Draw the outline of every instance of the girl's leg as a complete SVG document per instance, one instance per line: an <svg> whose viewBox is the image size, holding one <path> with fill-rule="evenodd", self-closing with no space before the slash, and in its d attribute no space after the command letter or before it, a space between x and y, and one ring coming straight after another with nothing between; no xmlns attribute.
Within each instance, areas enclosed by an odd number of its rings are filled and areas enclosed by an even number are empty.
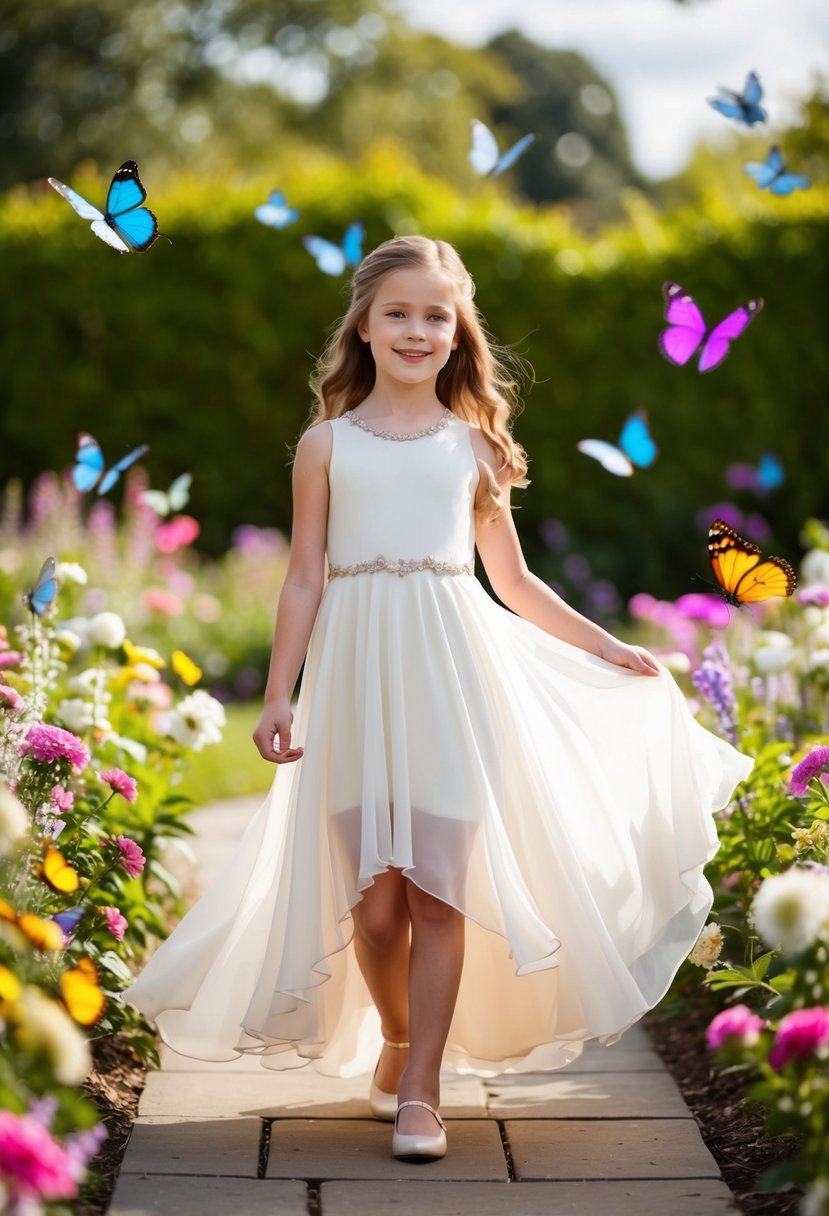
<svg viewBox="0 0 829 1216"><path fill-rule="evenodd" d="M352 910L355 927L354 948L358 964L380 1015L382 1032L385 1038L393 1042L406 1042L409 1038L409 1009L408 996L410 941L410 921L405 889L409 884L404 880L400 870L390 869L377 877ZM392 1094L397 1092L399 1077L408 1056L405 1051L384 1048L378 1064L375 1080L380 1089Z"/></svg>
<svg viewBox="0 0 829 1216"><path fill-rule="evenodd" d="M422 890L411 881L405 880L405 895L411 921L411 947L408 984L410 1054L398 1088L398 1100L420 1099L437 1108L440 1098L439 1073L460 983L464 952L464 915L449 905ZM397 1127L402 1134L436 1135L438 1129L433 1117L421 1107L407 1107L399 1116Z"/></svg>

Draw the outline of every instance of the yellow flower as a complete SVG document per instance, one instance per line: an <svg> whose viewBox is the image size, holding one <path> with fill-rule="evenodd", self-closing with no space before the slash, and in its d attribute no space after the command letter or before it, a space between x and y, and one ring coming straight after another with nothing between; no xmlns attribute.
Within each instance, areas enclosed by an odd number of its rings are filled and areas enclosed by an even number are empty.
<svg viewBox="0 0 829 1216"><path fill-rule="evenodd" d="M28 984L21 995L17 1013L17 1037L23 1048L32 1056L45 1058L51 1066L57 1080L65 1085L79 1085L89 1073L92 1064L89 1046L85 1036L75 1025L62 1006L50 998L39 988Z"/></svg>
<svg viewBox="0 0 829 1216"><path fill-rule="evenodd" d="M163 669L167 664L158 651L152 648L136 646L128 640L124 640L123 648L127 656L128 661L131 666L135 666L139 664L145 664L157 669Z"/></svg>
<svg viewBox="0 0 829 1216"><path fill-rule="evenodd" d="M172 666L174 671L188 687L195 685L201 678L203 673L196 663L191 659L181 650L175 650L172 655Z"/></svg>
<svg viewBox="0 0 829 1216"><path fill-rule="evenodd" d="M11 1001L16 1001L22 991L20 983L14 973L4 966L0 964L0 1002Z"/></svg>

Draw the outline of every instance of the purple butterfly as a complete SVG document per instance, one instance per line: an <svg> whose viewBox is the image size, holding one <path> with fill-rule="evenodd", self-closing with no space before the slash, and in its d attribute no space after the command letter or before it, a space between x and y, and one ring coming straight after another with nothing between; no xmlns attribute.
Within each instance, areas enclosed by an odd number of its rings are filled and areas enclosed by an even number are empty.
<svg viewBox="0 0 829 1216"><path fill-rule="evenodd" d="M730 314L710 331L695 301L680 285L674 282L665 282L662 289L666 304L665 317L669 326L659 334L659 348L664 357L677 366L685 365L699 349L700 353L698 370L704 373L712 370L721 364L727 356L731 341L739 337L763 306L762 298L754 298Z"/></svg>

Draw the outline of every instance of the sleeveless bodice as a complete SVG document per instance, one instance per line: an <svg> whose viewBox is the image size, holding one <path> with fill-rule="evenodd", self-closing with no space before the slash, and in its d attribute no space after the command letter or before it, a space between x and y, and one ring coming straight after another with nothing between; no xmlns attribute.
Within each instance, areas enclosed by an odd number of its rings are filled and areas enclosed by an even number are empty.
<svg viewBox="0 0 829 1216"><path fill-rule="evenodd" d="M474 528L473 505L479 474L467 423L448 413L437 427L397 441L345 415L332 421L333 441L329 472L330 498L327 543L329 575L371 573L382 570L403 574L426 568L442 573L474 572Z"/></svg>

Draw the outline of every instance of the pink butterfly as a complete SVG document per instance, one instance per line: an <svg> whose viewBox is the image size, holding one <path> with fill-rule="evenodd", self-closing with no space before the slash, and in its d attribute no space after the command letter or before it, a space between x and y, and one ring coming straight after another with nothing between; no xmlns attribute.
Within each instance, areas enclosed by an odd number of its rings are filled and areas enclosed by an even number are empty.
<svg viewBox="0 0 829 1216"><path fill-rule="evenodd" d="M739 337L763 306L762 298L754 298L730 314L710 331L695 301L680 285L674 282L665 282L662 289L666 304L665 317L669 326L659 334L659 348L664 357L674 364L682 366L688 362L696 352L700 352L698 370L703 373L713 370L723 362L727 355L731 341Z"/></svg>

